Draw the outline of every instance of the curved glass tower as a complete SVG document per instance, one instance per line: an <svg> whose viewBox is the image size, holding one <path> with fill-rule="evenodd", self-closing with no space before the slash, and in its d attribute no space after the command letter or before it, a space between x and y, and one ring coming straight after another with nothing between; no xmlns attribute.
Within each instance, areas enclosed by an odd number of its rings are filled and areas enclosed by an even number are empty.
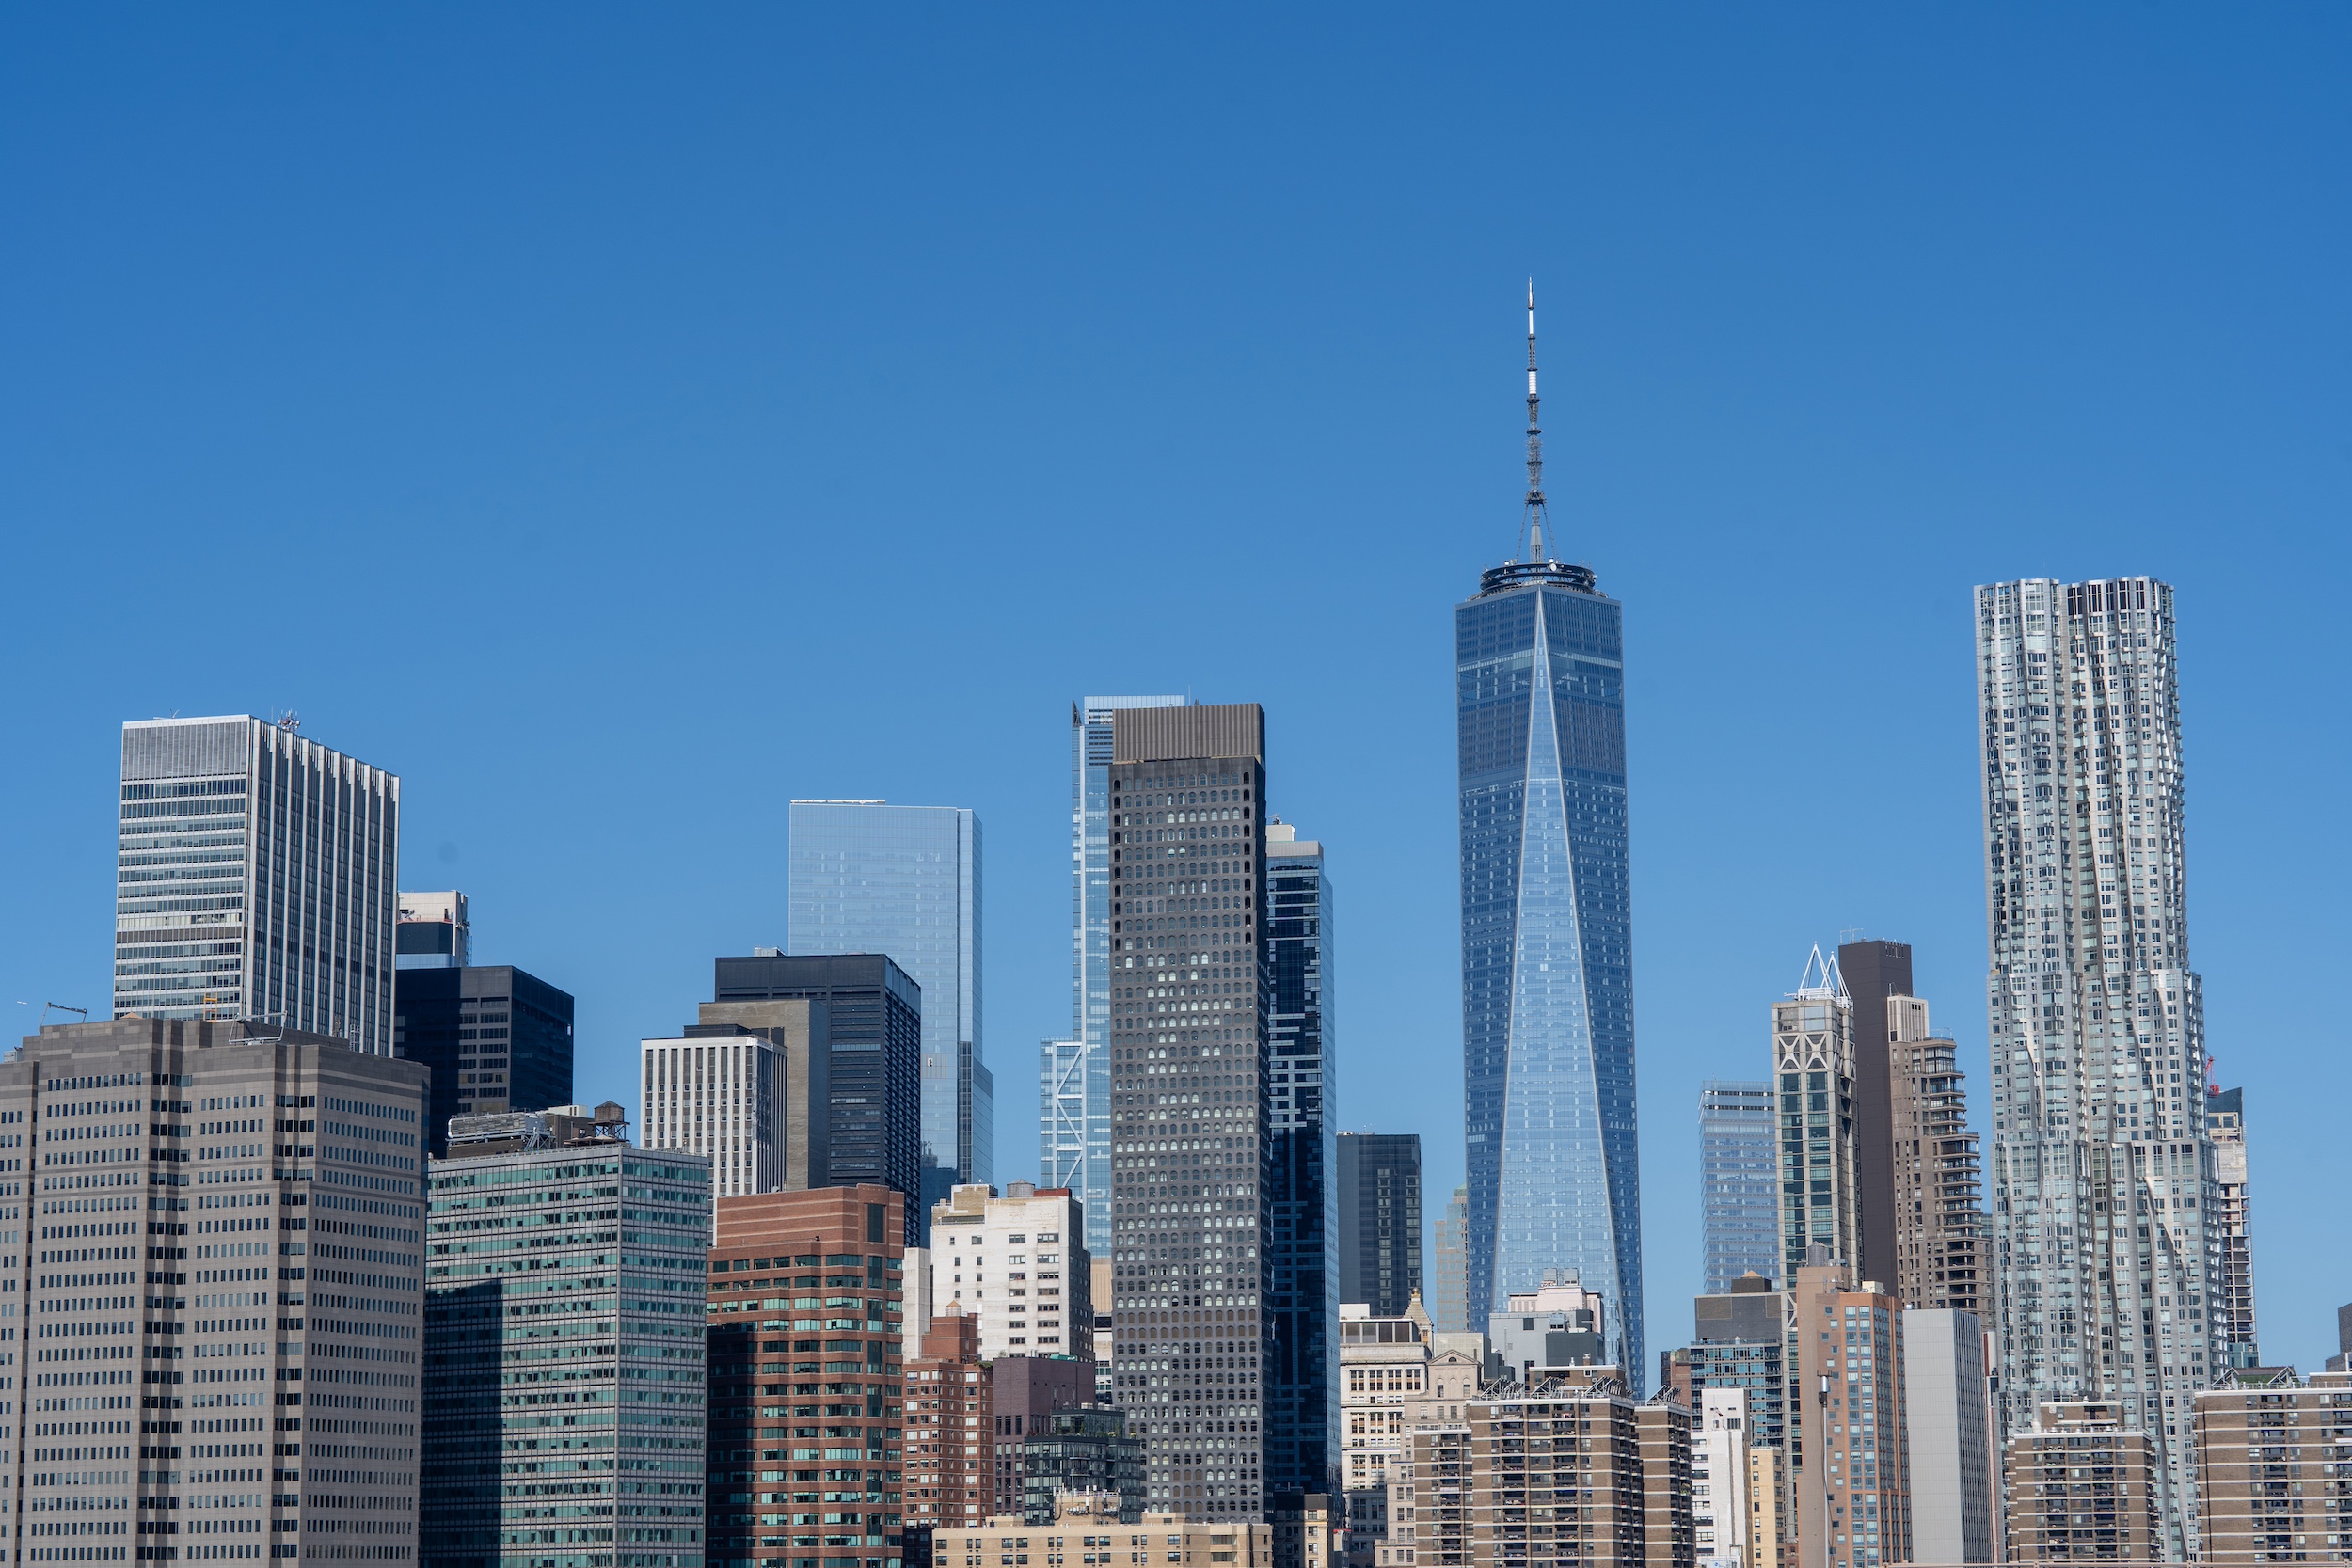
<svg viewBox="0 0 2352 1568"><path fill-rule="evenodd" d="M1644 1367L1620 604L1598 593L1591 570L1546 556L1530 299L1529 469L1525 558L1484 572L1479 593L1455 609L1469 1220L1465 1291L1473 1326L1512 1291L1534 1291L1548 1269L1575 1268L1583 1286L1606 1296L1610 1355L1638 1393Z"/></svg>

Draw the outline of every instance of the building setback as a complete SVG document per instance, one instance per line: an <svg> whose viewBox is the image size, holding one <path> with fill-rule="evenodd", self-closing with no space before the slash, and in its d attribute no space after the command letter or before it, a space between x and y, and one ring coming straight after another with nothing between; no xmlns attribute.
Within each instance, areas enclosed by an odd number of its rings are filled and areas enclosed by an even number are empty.
<svg viewBox="0 0 2352 1568"><path fill-rule="evenodd" d="M1532 301L1529 308L1528 489L1523 516L1524 558L1485 570L1476 594L1454 609L1466 1132L1470 1198L1467 1265L1469 1323L1481 1323L1496 1299L1533 1286L1546 1267L1568 1267L1607 1298L1617 1338L1611 1355L1638 1393L1645 1369L1635 1074L1622 605L1599 593L1590 568L1551 559L1546 549Z"/></svg>
<svg viewBox="0 0 2352 1568"><path fill-rule="evenodd" d="M249 1018L345 1040L368 1053L390 1055L400 786L399 778L303 737L291 716L278 723L234 716L126 722L122 730L114 999L116 1016L217 1020Z"/></svg>
<svg viewBox="0 0 2352 1568"><path fill-rule="evenodd" d="M2034 1425L2010 1437L2004 1450L2008 1561L2097 1560L2137 1562L2166 1560L2155 1448L2147 1433L2130 1428L2114 1402L2066 1402L2041 1406Z"/></svg>
<svg viewBox="0 0 2352 1568"><path fill-rule="evenodd" d="M1339 1293L1341 1304L1363 1304L1375 1317L1398 1317L1423 1290L1422 1257L1421 1150L1419 1134L1341 1133L1337 1136Z"/></svg>
<svg viewBox="0 0 2352 1568"><path fill-rule="evenodd" d="M1897 1295L1911 1307L1989 1314L1988 1235L1983 1212L1979 1139L1967 1125L1966 1077L1958 1066L1956 1042L1931 1035L1927 1002L1907 995L1891 998L1883 1005L1890 1020L1889 1069L1892 1129L1893 1258Z"/></svg>
<svg viewBox="0 0 2352 1568"><path fill-rule="evenodd" d="M904 1558L903 1343L905 1216L903 1195L877 1183L719 1198L708 1268L710 1560L756 1568L779 1568L822 1555L839 1568L883 1568Z"/></svg>
<svg viewBox="0 0 2352 1568"><path fill-rule="evenodd" d="M425 1512L421 1559L427 1568L519 1568L552 1552L573 1562L700 1564L705 1554L703 1266L711 1218L708 1162L691 1153L635 1149L603 1128L564 1123L570 1144L433 1162L425 1357L429 1380L424 1475L435 1506Z"/></svg>
<svg viewBox="0 0 2352 1568"><path fill-rule="evenodd" d="M805 999L824 1003L827 1014L828 1070L825 1185L880 1183L904 1196L914 1230L908 1244L924 1246L927 1216L920 1204L920 1064L923 1006L922 990L901 968L883 954L792 957L766 949L748 958L721 958L715 961L714 1000L723 1003Z"/></svg>
<svg viewBox="0 0 2352 1568"><path fill-rule="evenodd" d="M1700 1117L1702 1279L1707 1292L1721 1293L1744 1274L1755 1272L1769 1280L1781 1277L1776 1099L1772 1083L1707 1080L1701 1087Z"/></svg>
<svg viewBox="0 0 2352 1568"><path fill-rule="evenodd" d="M2185 923L2185 800L2172 591L2144 576L2077 583L2025 578L1977 589L1977 667L1981 732L1992 1087L1990 1167L2003 1427L2015 1432L2044 1403L2111 1403L2156 1447L2166 1558L2197 1556L2187 1429L2191 1397L2227 1363L2217 1303L2221 1261L2207 1227L2217 1212L2216 1154L2204 1123L2201 981L2190 967Z"/></svg>
<svg viewBox="0 0 2352 1568"><path fill-rule="evenodd" d="M1271 965L1263 942L1263 717L1255 704L1118 711L1111 781L1113 996L1112 1037L1117 1402L1132 1412L1147 1446L1146 1508L1175 1508L1214 1520L1258 1519L1283 1477L1272 1471L1268 1425L1275 1375L1271 1118L1266 1051Z"/></svg>
<svg viewBox="0 0 2352 1568"><path fill-rule="evenodd" d="M977 813L965 808L892 805L882 800L798 800L789 803L788 945L793 955L885 954L914 981L922 996L920 1147L922 1212L958 1183L993 1181L993 1078L985 1062L982 1037L981 833Z"/></svg>
<svg viewBox="0 0 2352 1568"><path fill-rule="evenodd" d="M425 1069L324 1035L223 1021L127 1019L41 1028L0 1067L0 1122L13 1149L0 1177L0 1213L23 1239L6 1334L23 1394L0 1450L0 1481L12 1489L26 1562L262 1555L262 1542L294 1541L306 1559L352 1553L360 1544L407 1555L417 1550L423 1205L420 1182Z"/></svg>
<svg viewBox="0 0 2352 1568"><path fill-rule="evenodd" d="M1181 695L1089 696L1073 705L1071 717L1073 925L1072 1023L1068 1038L1041 1044L1041 1185L1070 1188L1087 1207L1089 1251L1106 1259L1112 1252L1110 1046L1112 984L1110 786L1115 713L1119 710L1188 706L1192 699Z"/></svg>
<svg viewBox="0 0 2352 1568"><path fill-rule="evenodd" d="M1333 1034L1334 892L1320 842L1296 839L1293 827L1277 821L1265 828L1266 950L1270 973L1268 1040L1272 1235L1273 1348L1266 1464L1281 1488L1304 1496L1327 1493L1336 1458L1337 1390L1329 1373L1341 1275L1336 1134L1337 1068Z"/></svg>
<svg viewBox="0 0 2352 1568"><path fill-rule="evenodd" d="M2300 1386L2291 1367L2233 1370L2196 1398L2194 1418L2197 1489L2204 1563L2235 1565L2290 1561L2338 1562L2352 1560L2352 1373L2325 1370Z"/></svg>
<svg viewBox="0 0 2352 1568"><path fill-rule="evenodd" d="M534 1111L572 1102L574 1069L574 999L570 994L513 966L401 967L394 981L394 1053L427 1066L433 1076L428 1129L433 1158L446 1155L446 1125L451 1117L514 1111Z"/></svg>

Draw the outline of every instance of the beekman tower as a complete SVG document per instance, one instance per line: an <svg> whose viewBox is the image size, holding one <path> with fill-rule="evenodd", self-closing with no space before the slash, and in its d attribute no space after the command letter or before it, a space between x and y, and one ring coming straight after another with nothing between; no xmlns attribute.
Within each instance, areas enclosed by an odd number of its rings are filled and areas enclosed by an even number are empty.
<svg viewBox="0 0 2352 1568"><path fill-rule="evenodd" d="M2183 779L2172 595L2168 584L2142 577L2074 583L2026 578L1977 589L1977 646L1983 751L1994 1133L1992 1138L2003 1425L2010 1432L2032 1425L2039 1402L2082 1400L2120 1402L2124 1425L2147 1432L2156 1448L2169 1560L2199 1555L2190 1469L2192 1399L2227 1359L2213 1288L2219 1260L2207 1243L2217 1194L2216 1150L2204 1123L2201 987L2187 956Z"/></svg>
<svg viewBox="0 0 2352 1568"><path fill-rule="evenodd" d="M1548 1268L1575 1268L1584 1287L1607 1297L1608 1355L1639 1392L1644 1370L1621 606L1599 592L1590 568L1550 559L1542 471L1532 287L1528 306L1528 479L1521 558L1483 572L1478 593L1455 609L1468 1208L1467 1297L1473 1327L1513 1291L1534 1291Z"/></svg>

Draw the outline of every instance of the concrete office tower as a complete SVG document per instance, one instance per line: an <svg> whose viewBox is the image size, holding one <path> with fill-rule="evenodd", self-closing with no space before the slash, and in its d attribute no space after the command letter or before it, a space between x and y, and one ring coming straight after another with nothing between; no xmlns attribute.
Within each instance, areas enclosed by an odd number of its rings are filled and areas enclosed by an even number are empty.
<svg viewBox="0 0 2352 1568"><path fill-rule="evenodd" d="M1467 1186L1456 1186L1435 1227L1435 1291L1430 1305L1434 1323L1441 1332L1470 1332L1468 1302L1467 1254L1469 1216L1469 1192Z"/></svg>
<svg viewBox="0 0 2352 1568"><path fill-rule="evenodd" d="M718 1199L707 1275L710 1406L707 1481L711 1517L707 1551L698 1558L682 1543L677 1568L698 1568L698 1561L782 1568L821 1553L860 1568L881 1568L903 1556L903 1315L906 1219L902 1194L869 1183ZM779 1408L802 1425L777 1426Z"/></svg>
<svg viewBox="0 0 2352 1568"><path fill-rule="evenodd" d="M1610 1355L1638 1396L1645 1365L1639 1201L1621 605L1597 592L1594 572L1547 553L1532 302L1529 309L1528 489L1522 515L1523 557L1484 571L1477 594L1455 608L1466 1132L1469 1177L1468 1321L1476 1324L1511 1291L1531 1289L1546 1268L1569 1267L1606 1298L1618 1338Z"/></svg>
<svg viewBox="0 0 2352 1568"><path fill-rule="evenodd" d="M787 1181L787 1076L791 1049L739 1024L691 1025L683 1037L642 1040L640 1100L644 1111L641 1135L648 1148L686 1150L705 1157L710 1164L715 1197L735 1197L810 1185L805 1165L799 1183Z"/></svg>
<svg viewBox="0 0 2352 1568"><path fill-rule="evenodd" d="M1772 1290L1769 1279L1752 1273L1733 1282L1728 1291L1694 1297L1694 1343L1661 1354L1661 1383L1679 1390L1695 1410L1703 1393L1712 1389L1739 1389L1745 1398L1750 1434L1755 1444L1776 1447L1784 1443L1787 1421L1786 1341L1790 1331L1788 1295Z"/></svg>
<svg viewBox="0 0 2352 1568"><path fill-rule="evenodd" d="M432 1075L428 1135L434 1158L447 1154L447 1121L453 1117L543 1109L571 1101L574 1077L574 997L514 966L435 966L400 969L395 982L394 1053L428 1067Z"/></svg>
<svg viewBox="0 0 2352 1568"><path fill-rule="evenodd" d="M1972 1311L1939 1308L1910 1308L1902 1316L1904 1420L1908 1439L1914 1561L1941 1564L1993 1562L1998 1546L1997 1465L1984 1322Z"/></svg>
<svg viewBox="0 0 2352 1568"><path fill-rule="evenodd" d="M2047 1402L2111 1402L2156 1446L2167 1532L2158 1555L2193 1558L2197 1551L2186 1446L2188 1400L2227 1360L2217 1307L2220 1263L2210 1230L2218 1175L2203 1116L2201 983L2190 966L2185 926L2185 810L2171 589L2140 577L2074 584L2032 578L1977 589L1978 674L1982 725L1993 1106L1991 1170L2004 1431L2018 1430Z"/></svg>
<svg viewBox="0 0 2352 1568"><path fill-rule="evenodd" d="M993 1383L980 1349L977 1320L951 1303L924 1336L920 1353L906 1363L905 1531L916 1540L917 1557L939 1528L976 1525L991 1515L995 1446L993 1420Z"/></svg>
<svg viewBox="0 0 2352 1568"><path fill-rule="evenodd" d="M1116 1220L1117 1402L1134 1412L1147 1446L1147 1503L1226 1520L1260 1517L1266 1495L1301 1469L1295 1440L1279 1442L1269 1428L1281 1373L1274 1333L1272 1122L1266 1053L1272 966L1263 942L1263 720L1255 704L1118 711L1111 787L1113 1142Z"/></svg>
<svg viewBox="0 0 2352 1568"><path fill-rule="evenodd" d="M981 1034L981 834L976 813L964 808L894 806L879 800L793 800L789 808L789 949L794 956L885 954L914 980L921 992L921 1212L959 1183L993 1181L993 1080L984 1061Z"/></svg>
<svg viewBox="0 0 2352 1568"><path fill-rule="evenodd" d="M1340 1229L1336 1152L1337 1068L1333 1033L1334 893L1320 843L1296 839L1292 826L1276 821L1265 827L1264 877L1268 898L1264 941L1271 975L1268 1010L1274 1357L1270 1429L1279 1450L1268 1458L1287 1491L1327 1493L1336 1457L1337 1389L1328 1370L1340 1298Z"/></svg>
<svg viewBox="0 0 2352 1568"><path fill-rule="evenodd" d="M2241 1088L2219 1089L2208 1086L2204 1122L2215 1151L2215 1212L2207 1227L2211 1243L2217 1252L2218 1272L2213 1285L2213 1311L2217 1315L2227 1365L2248 1369L2259 1363L2253 1275L2250 1251L2250 1210L2243 1095Z"/></svg>
<svg viewBox="0 0 2352 1568"><path fill-rule="evenodd" d="M1836 950L1837 968L1852 1007L1854 1075L1851 1114L1855 1139L1855 1251L1846 1255L1860 1277L1890 1281L1897 1279L1897 1202L1892 1155L1897 1135L1892 1099L1891 1044L1895 1036L1888 1021L1888 999L1914 994L1911 948L1908 943L1868 940L1841 943Z"/></svg>
<svg viewBox="0 0 2352 1568"><path fill-rule="evenodd" d="M1780 1100L1782 1204L1780 1279L1792 1281L1815 1246L1826 1248L1831 1258L1851 1259L1858 1247L1852 1021L1850 999L1835 963L1824 958L1816 943L1796 990L1772 1007L1775 1069Z"/></svg>
<svg viewBox="0 0 2352 1568"><path fill-rule="evenodd" d="M1419 1563L1496 1564L1524 1562L1534 1568L1689 1568L1692 1563L1691 1411L1674 1400L1635 1402L1614 1368L1596 1367L1565 1371L1532 1388L1522 1386L1463 1402L1460 1420L1413 1429L1409 1443L1411 1544ZM1574 1515L1563 1505L1541 1520L1528 1504L1538 1495L1576 1499ZM1553 1433L1574 1433L1574 1442L1553 1440Z"/></svg>
<svg viewBox="0 0 2352 1568"><path fill-rule="evenodd" d="M1399 1317L1422 1291L1421 1187L1421 1148L1418 1134L1342 1133L1337 1136L1339 1293L1341 1303L1364 1303L1375 1317Z"/></svg>
<svg viewBox="0 0 2352 1568"><path fill-rule="evenodd" d="M1084 1211L1073 1193L1010 1182L1001 1197L987 1185L960 1185L931 1212L931 1290L936 1312L954 1303L977 1322L982 1357L993 1361L1005 1356L1071 1356L1091 1361L1091 1259L1083 1243Z"/></svg>
<svg viewBox="0 0 2352 1568"><path fill-rule="evenodd" d="M660 1562L691 1542L690 1560L700 1561L704 1514L705 1360L702 1282L711 1208L709 1165L697 1154L632 1148L608 1125L564 1121L557 1129L565 1141L538 1148L433 1161L430 1179L432 1253L424 1311L424 1487L434 1505L424 1510L418 1558L428 1568L463 1568L518 1560L514 1546L545 1527L551 1496L615 1533L607 1560ZM577 1207L621 1187L629 1194L629 1246L613 1251L607 1211ZM373 1375L363 1365L334 1372L337 1382L367 1384ZM314 1479L356 1488L349 1468L314 1473ZM532 1402L554 1397L564 1404L560 1417ZM372 1395L345 1396L368 1409ZM380 1361L379 1348L356 1359Z"/></svg>
<svg viewBox="0 0 2352 1568"><path fill-rule="evenodd" d="M391 1055L393 953L399 837L400 780L301 736L292 715L276 724L246 716L127 721L122 732L114 1011L118 1017L252 1019L343 1039L370 1054Z"/></svg>
<svg viewBox="0 0 2352 1568"><path fill-rule="evenodd" d="M2126 1415L2115 1402L2063 1402L2039 1406L2036 1422L2008 1438L2003 1456L2007 1513L2006 1561L2092 1560L2140 1562L2181 1560L2166 1557L2161 1502L2161 1470L2155 1446L2147 1433L2130 1427Z"/></svg>
<svg viewBox="0 0 2352 1568"><path fill-rule="evenodd" d="M2352 1560L2352 1484L2342 1479L2352 1474L2352 1375L2340 1370L2314 1373L2308 1386L2299 1385L2292 1367L2227 1370L2214 1386L2195 1396L2194 1417L2197 1491L2204 1548L2201 1561L2220 1564Z"/></svg>
<svg viewBox="0 0 2352 1568"><path fill-rule="evenodd" d="M1691 1462L1692 1531L1696 1562L1722 1568L1747 1568L1752 1507L1749 1496L1752 1475L1749 1453L1752 1433L1744 1390L1734 1388L1709 1388L1692 1406Z"/></svg>
<svg viewBox="0 0 2352 1568"><path fill-rule="evenodd" d="M1785 1443L1790 1463L1788 1556L1792 1562L1834 1568L1865 1568L1914 1560L1910 1513L1910 1463L1902 1427L1906 1406L1901 1303L1875 1282L1855 1282L1849 1268L1817 1250L1795 1273L1789 1318L1795 1363Z"/></svg>
<svg viewBox="0 0 2352 1568"><path fill-rule="evenodd" d="M424 1069L323 1035L231 1021L126 1019L42 1028L0 1065L0 1122L11 1149L0 1191L12 1281L0 1343L23 1397L0 1437L0 1479L22 1519L23 1560L133 1560L131 1536L217 1534L230 1542L361 1536L415 1549L421 1386L418 1343L424 1243L421 1175ZM346 1465L367 1480L345 1489Z"/></svg>
<svg viewBox="0 0 2352 1568"><path fill-rule="evenodd" d="M464 968L469 963L469 920L468 896L460 890L430 893L398 893L395 932L395 970Z"/></svg>
<svg viewBox="0 0 2352 1568"><path fill-rule="evenodd" d="M893 959L881 954L790 958L767 948L748 958L721 958L715 962L714 1001L724 1003L805 999L824 1004L827 1021L825 1185L884 1184L907 1198L912 1244L923 1245L927 1213L919 1205L919 1069L923 997L919 987Z"/></svg>
<svg viewBox="0 0 2352 1568"><path fill-rule="evenodd" d="M1700 1127L1703 1281L1708 1293L1721 1293L1745 1274L1756 1273L1770 1279L1779 1277L1781 1268L1776 1102L1772 1083L1708 1080L1701 1085Z"/></svg>
<svg viewBox="0 0 2352 1568"><path fill-rule="evenodd" d="M1043 1041L1041 1048L1041 1184L1071 1188L1087 1207L1089 1251L1106 1259L1112 1253L1110 1047L1112 985L1110 788L1116 711L1189 706L1191 698L1176 695L1144 696L1089 696L1073 705L1071 718L1071 807L1073 898L1072 1020L1068 1039Z"/></svg>
<svg viewBox="0 0 2352 1568"><path fill-rule="evenodd" d="M1390 1475L1400 1458L1410 1414L1429 1397L1428 1369L1433 1349L1431 1321L1416 1296L1402 1314L1377 1314L1360 1304L1343 1304L1339 1327L1339 1366L1343 1423L1341 1473L1345 1513L1346 1558L1351 1562L1370 1563L1387 1536Z"/></svg>
<svg viewBox="0 0 2352 1568"><path fill-rule="evenodd" d="M1978 1136L1967 1125L1965 1074L1958 1068L1956 1042L1931 1034L1926 1002L1907 995L1888 998L1883 1005L1891 1023L1888 1051L1891 1164L1896 1294L1909 1306L1990 1315L1990 1275Z"/></svg>

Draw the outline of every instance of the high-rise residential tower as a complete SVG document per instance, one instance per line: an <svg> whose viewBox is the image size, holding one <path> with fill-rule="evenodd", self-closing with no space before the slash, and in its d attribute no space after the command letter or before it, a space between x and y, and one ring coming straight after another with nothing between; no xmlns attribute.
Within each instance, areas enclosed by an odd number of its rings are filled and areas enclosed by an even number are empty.
<svg viewBox="0 0 2352 1568"><path fill-rule="evenodd" d="M1340 1133L1337 1137L1339 1294L1341 1304L1364 1304L1376 1318L1401 1318L1424 1286L1422 1259L1421 1147L1419 1134Z"/></svg>
<svg viewBox="0 0 2352 1568"><path fill-rule="evenodd" d="M2023 1430L2042 1404L2100 1402L2154 1444L2168 1558L2198 1551L2188 1458L2190 1400L2226 1361L2210 1232L2218 1179L2203 1112L2201 984L2189 966L2185 920L2185 814L2172 590L2144 576L2078 583L2026 578L1976 590L1978 675L1982 733L1992 1073L1992 1180L2004 1431Z"/></svg>
<svg viewBox="0 0 2352 1568"><path fill-rule="evenodd" d="M1826 1247L1829 1257L1848 1268L1858 1248L1855 1180L1852 1018L1851 1003L1834 960L1825 959L1816 943L1795 992L1772 1006L1775 1071L1780 1100L1782 1281L1793 1281L1813 1246Z"/></svg>
<svg viewBox="0 0 2352 1568"><path fill-rule="evenodd" d="M1893 1220L1893 1280L1898 1297L1912 1308L1963 1311L1989 1320L1991 1301L1979 1136L1968 1125L1965 1077L1957 1065L1957 1042L1932 1034L1926 1001L1900 994L1881 1004L1891 1024L1887 1053L1892 1160L1890 1168Z"/></svg>
<svg viewBox="0 0 2352 1568"><path fill-rule="evenodd" d="M1189 706L1192 699L1180 695L1088 696L1071 707L1073 931L1073 1015L1069 1037L1041 1043L1041 1182L1077 1193L1086 1207L1089 1250L1108 1259L1112 1243L1108 1042L1111 976L1110 773L1113 754L1113 715L1119 710Z"/></svg>
<svg viewBox="0 0 2352 1568"><path fill-rule="evenodd" d="M811 1095L821 1094L827 1111L823 1173L811 1178L811 1185L883 1184L908 1197L906 1223L920 1246L929 1221L913 1202L920 1185L918 1071L924 999L920 988L895 961L883 955L787 956L763 948L748 958L723 957L714 961L714 1000L723 1004L803 1000L824 1004L827 1081L820 1092L809 1078ZM703 1022L764 1030L766 1015L742 1008L709 1011Z"/></svg>
<svg viewBox="0 0 2352 1568"><path fill-rule="evenodd" d="M2213 1289L2227 1366L2247 1370L2260 1364L2250 1250L2250 1210L2242 1088L2207 1087L2205 1123L2216 1155L2216 1212L2208 1230L2220 1265Z"/></svg>
<svg viewBox="0 0 2352 1568"><path fill-rule="evenodd" d="M1756 1273L1769 1280L1782 1277L1775 1096L1772 1083L1708 1080L1702 1084L1700 1104L1703 1281L1707 1293L1722 1293L1745 1274Z"/></svg>
<svg viewBox="0 0 2352 1568"><path fill-rule="evenodd" d="M789 804L789 949L795 955L885 954L917 983L922 992L921 1109L922 1212L960 1183L993 1180L993 1082L983 1057L981 1035L980 828L975 812L963 808L896 806L878 800L803 800Z"/></svg>
<svg viewBox="0 0 2352 1568"><path fill-rule="evenodd" d="M126 721L122 733L114 1011L118 1017L256 1020L341 1038L373 1054L392 1054L393 938L396 913L400 786L398 778L304 737L291 716L274 724L249 716Z"/></svg>
<svg viewBox="0 0 2352 1568"><path fill-rule="evenodd" d="M1546 551L1532 302L1529 310L1529 484L1524 515L1525 558L1490 568L1455 613L1466 1121L1470 1220L1468 1236L1469 1315L1475 1323L1510 1291L1531 1289L1547 1268L1569 1267L1608 1299L1618 1342L1610 1354L1639 1395L1644 1365L1621 605L1599 593L1590 568L1550 559Z"/></svg>
<svg viewBox="0 0 2352 1568"><path fill-rule="evenodd" d="M1268 1016L1268 1069L1272 1165L1274 1313L1273 1444L1284 1449L1269 1465L1298 1477L1282 1490L1323 1491L1339 1416L1338 1389L1329 1373L1340 1298L1339 1214L1336 1178L1336 1066L1332 1037L1334 894L1321 843L1296 838L1293 826L1275 820L1264 829L1265 943L1271 975Z"/></svg>
<svg viewBox="0 0 2352 1568"><path fill-rule="evenodd" d="M1261 1518L1270 1491L1297 1488L1298 1453L1268 1428L1279 1402L1273 1246L1275 1181L1267 1050L1273 966L1265 944L1263 714L1254 704L1118 711L1110 781L1112 1082L1115 1229L1116 1402L1133 1412L1147 1450L1146 1507L1224 1520Z"/></svg>

